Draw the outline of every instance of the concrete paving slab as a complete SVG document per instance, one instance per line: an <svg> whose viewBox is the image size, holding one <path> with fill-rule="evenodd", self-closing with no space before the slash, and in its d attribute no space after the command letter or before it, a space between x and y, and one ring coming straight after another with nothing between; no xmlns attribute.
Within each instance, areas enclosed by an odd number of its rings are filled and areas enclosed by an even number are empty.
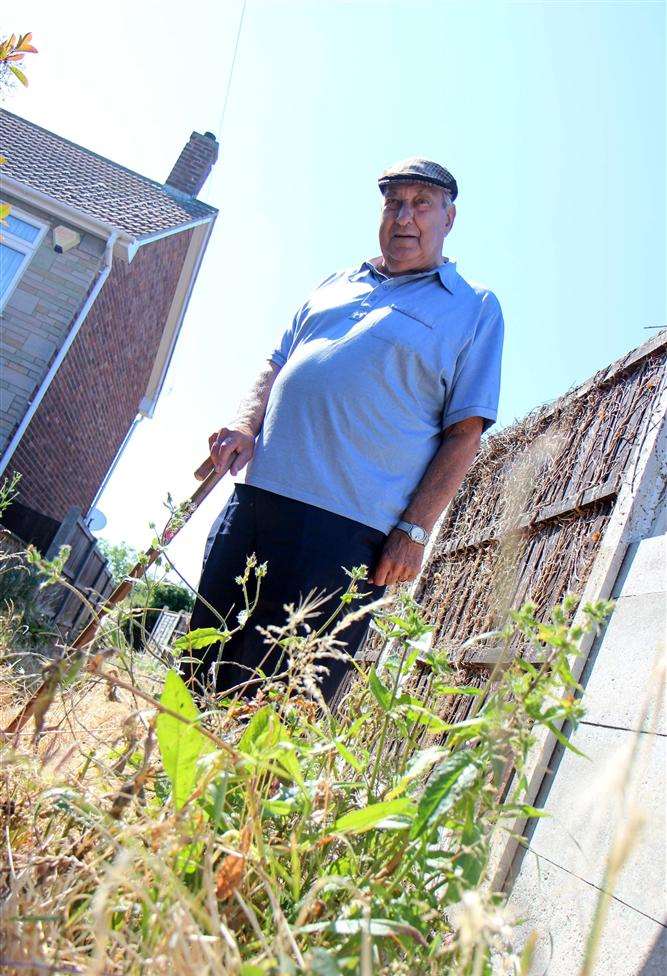
<svg viewBox="0 0 667 976"><path fill-rule="evenodd" d="M630 546L615 589L616 593L623 596L629 596L660 592L665 593L667 589L667 535L663 534L643 539L639 543L634 543Z"/></svg>
<svg viewBox="0 0 667 976"><path fill-rule="evenodd" d="M532 930L538 933L537 949L530 972L531 976L579 976L585 955L586 944L599 896L597 889L544 860L527 853L508 905L511 916L524 922L517 932L517 944L522 946ZM667 947L665 927L611 898L591 976L664 976L667 971Z"/></svg>
<svg viewBox="0 0 667 976"><path fill-rule="evenodd" d="M584 672L586 722L601 724L641 731L642 713L648 698L652 698L651 721L643 729L667 734L667 724L665 702L657 691L657 680L653 670L660 659L664 660L667 644L667 594L659 592L627 595L619 598L599 644L593 647Z"/></svg>
<svg viewBox="0 0 667 976"><path fill-rule="evenodd" d="M616 896L633 908L660 922L667 913L665 865L666 819L665 764L667 740L660 736L643 734L639 736L637 760L632 773L627 777L628 763L636 736L632 733L582 725L572 737L572 743L590 758L590 762L568 751L561 755L546 799L542 796L537 800L552 816L538 820L530 840L530 848L591 884L601 887L605 884L605 870L611 845L626 837L631 846L613 891Z"/></svg>

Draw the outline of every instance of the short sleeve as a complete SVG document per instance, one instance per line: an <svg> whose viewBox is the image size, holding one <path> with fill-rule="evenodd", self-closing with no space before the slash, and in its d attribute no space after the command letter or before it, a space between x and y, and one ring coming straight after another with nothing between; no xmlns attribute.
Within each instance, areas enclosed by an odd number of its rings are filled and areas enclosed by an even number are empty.
<svg viewBox="0 0 667 976"><path fill-rule="evenodd" d="M269 360L275 363L280 367L284 366L292 351L298 342L300 330L307 316L310 309L310 297L301 307L295 315L290 326L284 332L279 343L273 350L268 357ZM340 276L341 272L337 272L330 275L317 285L317 290L328 284Z"/></svg>
<svg viewBox="0 0 667 976"><path fill-rule="evenodd" d="M473 338L458 358L451 387L444 406L442 420L443 429L469 417L478 416L484 419L484 432L496 421L500 389L501 363L504 334L504 322L499 302L493 292L486 292L482 302L482 308Z"/></svg>
<svg viewBox="0 0 667 976"><path fill-rule="evenodd" d="M280 367L284 366L295 343L298 328L303 309L301 307L294 317L290 326L284 332L279 343L270 354L268 358Z"/></svg>

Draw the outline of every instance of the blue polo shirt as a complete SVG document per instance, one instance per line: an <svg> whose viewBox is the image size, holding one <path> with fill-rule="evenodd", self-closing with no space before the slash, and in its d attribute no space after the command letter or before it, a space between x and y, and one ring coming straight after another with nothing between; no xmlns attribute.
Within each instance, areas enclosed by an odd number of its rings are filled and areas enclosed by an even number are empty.
<svg viewBox="0 0 667 976"><path fill-rule="evenodd" d="M433 271L386 277L368 260L358 267L335 273L323 281L301 307L269 358L281 367L274 382L253 457L246 470L246 483L326 509L388 533L400 519L440 443L443 428L471 416L482 417L485 431L497 418L504 322L498 300L487 288L467 282L459 275L454 262L446 261Z"/></svg>

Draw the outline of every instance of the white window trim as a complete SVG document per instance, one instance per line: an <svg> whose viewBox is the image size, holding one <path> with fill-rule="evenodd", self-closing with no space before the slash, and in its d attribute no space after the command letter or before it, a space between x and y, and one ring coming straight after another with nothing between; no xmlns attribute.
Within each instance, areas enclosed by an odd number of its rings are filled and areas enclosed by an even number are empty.
<svg viewBox="0 0 667 976"><path fill-rule="evenodd" d="M37 251L49 228L49 224L9 203L11 215L39 229L39 233L35 240L30 242L18 237L7 230L2 222L0 222L0 241L13 249L22 252L24 257L4 293L0 297L0 313L2 312L28 266L33 256ZM7 201L0 200L0 204Z"/></svg>

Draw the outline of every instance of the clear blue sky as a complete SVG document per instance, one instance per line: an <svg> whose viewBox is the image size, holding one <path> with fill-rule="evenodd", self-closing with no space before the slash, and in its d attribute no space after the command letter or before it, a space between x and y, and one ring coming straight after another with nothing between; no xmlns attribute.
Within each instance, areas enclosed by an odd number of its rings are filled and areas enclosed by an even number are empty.
<svg viewBox="0 0 667 976"><path fill-rule="evenodd" d="M103 536L144 546L167 491L184 500L193 490L192 471L207 453L207 434L229 421L265 356L311 287L329 272L377 253L378 174L389 162L419 153L447 164L459 181L458 217L445 249L464 276L491 286L501 300L507 324L500 419L503 425L557 395L655 333L644 327L665 323L665 5L660 2L505 3L483 0L376 2L249 0L224 128L220 161L201 196L221 210L156 415L140 424L99 505L109 518ZM165 179L191 129L217 131L241 3L118 1L106 10L83 2L55 3L9 0L3 7L3 30L32 31L40 52L29 64L30 89L16 91L6 107L153 178ZM170 550L188 577L197 582L205 535L232 487L226 478Z"/></svg>

